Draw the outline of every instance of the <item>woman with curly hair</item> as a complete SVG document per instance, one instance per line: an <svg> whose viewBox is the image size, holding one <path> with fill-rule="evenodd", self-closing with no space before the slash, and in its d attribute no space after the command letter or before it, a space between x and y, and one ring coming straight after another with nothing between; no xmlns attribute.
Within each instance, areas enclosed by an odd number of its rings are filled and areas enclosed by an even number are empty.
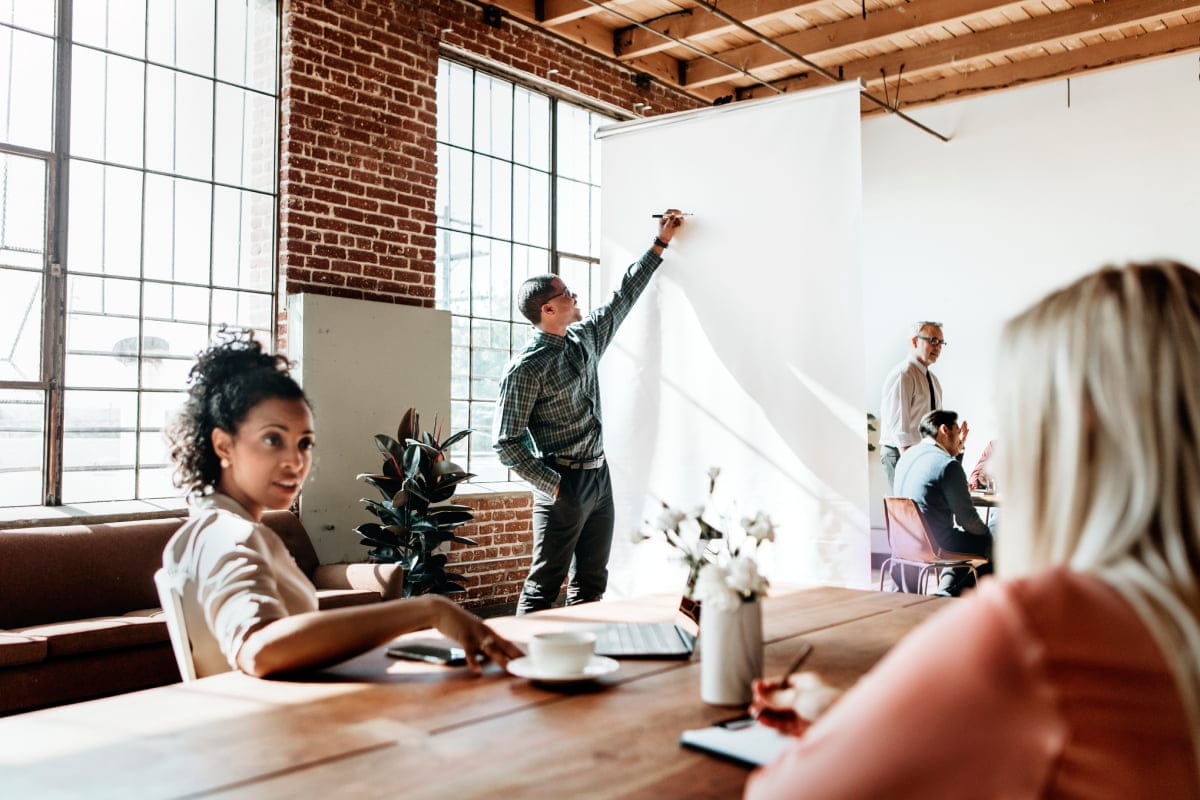
<svg viewBox="0 0 1200 800"><path fill-rule="evenodd" d="M164 568L179 590L197 674L201 677L234 669L258 676L335 663L371 649L405 632L434 627L464 646L471 668L478 670L477 659L493 659L503 665L521 653L476 617L445 598L435 595L325 611L318 610L315 590L278 536L260 521L265 510L291 507L310 469L315 436L312 413L304 393L289 374L286 358L266 354L248 331L221 331L213 347L202 353L191 371L187 403L169 434L177 484L188 491L190 516L164 550Z"/></svg>
<svg viewBox="0 0 1200 800"><path fill-rule="evenodd" d="M1005 326L998 366L1001 451L999 473L1006 497L1003 535L997 538L996 575L903 640L778 760L753 776L747 787L747 798L972 797L1200 797L1200 377L1200 274L1179 263L1163 262L1102 269L1046 297Z"/></svg>

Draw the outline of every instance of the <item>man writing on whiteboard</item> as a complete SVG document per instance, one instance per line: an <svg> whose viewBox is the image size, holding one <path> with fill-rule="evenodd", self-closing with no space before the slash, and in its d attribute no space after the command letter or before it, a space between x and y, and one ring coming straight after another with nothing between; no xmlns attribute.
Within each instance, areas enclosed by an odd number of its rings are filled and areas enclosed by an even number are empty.
<svg viewBox="0 0 1200 800"><path fill-rule="evenodd" d="M501 379L494 420L494 447L501 461L534 486L532 565L518 601L517 615L548 608L555 603L569 569L568 604L599 600L606 590L614 519L611 485L603 448L601 409L597 370L598 361L661 262L663 253L683 221L683 213L672 208L661 215L655 242L639 261L631 265L609 303L583 317L575 296L557 275L534 276L523 283L516 298L521 311L536 329L525 348L508 365Z"/></svg>

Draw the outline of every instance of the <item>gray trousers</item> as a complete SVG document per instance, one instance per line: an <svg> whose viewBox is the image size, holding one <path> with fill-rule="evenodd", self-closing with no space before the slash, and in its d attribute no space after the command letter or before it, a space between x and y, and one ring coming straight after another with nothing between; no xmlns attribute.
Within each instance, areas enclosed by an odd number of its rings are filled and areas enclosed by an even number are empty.
<svg viewBox="0 0 1200 800"><path fill-rule="evenodd" d="M887 483L887 495L890 496L893 490L894 484L894 478L896 466L900 457L900 453L899 449L893 446L881 445L880 450L880 461L884 469Z"/></svg>
<svg viewBox="0 0 1200 800"><path fill-rule="evenodd" d="M557 599L564 579L569 576L567 605L602 599L606 588L614 522L614 510L608 464L592 470L574 469L551 464L561 477L558 499L553 500L537 498L533 510L533 546L532 563L517 605L518 615L551 607Z"/></svg>

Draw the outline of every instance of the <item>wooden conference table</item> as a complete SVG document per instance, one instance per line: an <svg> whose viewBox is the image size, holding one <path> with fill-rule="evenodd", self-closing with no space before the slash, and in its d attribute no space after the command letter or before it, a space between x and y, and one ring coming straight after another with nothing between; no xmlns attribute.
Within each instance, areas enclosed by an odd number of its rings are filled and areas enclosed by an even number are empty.
<svg viewBox="0 0 1200 800"><path fill-rule="evenodd" d="M389 659L380 648L336 667L290 679L260 680L236 673L0 719L0 795L7 797L169 798L426 797L739 797L748 772L743 768L678 746L679 733L736 716L739 709L707 706L699 698L699 661L622 661L618 671L594 683L550 687L509 676L493 665L475 678L468 671ZM849 687L908 631L953 600L821 587L776 591L764 604L765 673L772 676L786 667L805 639L815 646L805 667L820 671L831 684ZM609 601L490 621L499 632L517 641L579 622L685 620L675 609L679 597L657 596L627 601Z"/></svg>

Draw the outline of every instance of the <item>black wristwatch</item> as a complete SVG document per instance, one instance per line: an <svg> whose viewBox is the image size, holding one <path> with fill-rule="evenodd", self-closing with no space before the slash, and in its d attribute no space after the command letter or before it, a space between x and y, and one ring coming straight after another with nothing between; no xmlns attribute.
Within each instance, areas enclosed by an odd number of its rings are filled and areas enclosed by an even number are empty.
<svg viewBox="0 0 1200 800"><path fill-rule="evenodd" d="M664 249L668 248L669 246L668 242L666 242L657 237L656 236L653 244Z"/></svg>

